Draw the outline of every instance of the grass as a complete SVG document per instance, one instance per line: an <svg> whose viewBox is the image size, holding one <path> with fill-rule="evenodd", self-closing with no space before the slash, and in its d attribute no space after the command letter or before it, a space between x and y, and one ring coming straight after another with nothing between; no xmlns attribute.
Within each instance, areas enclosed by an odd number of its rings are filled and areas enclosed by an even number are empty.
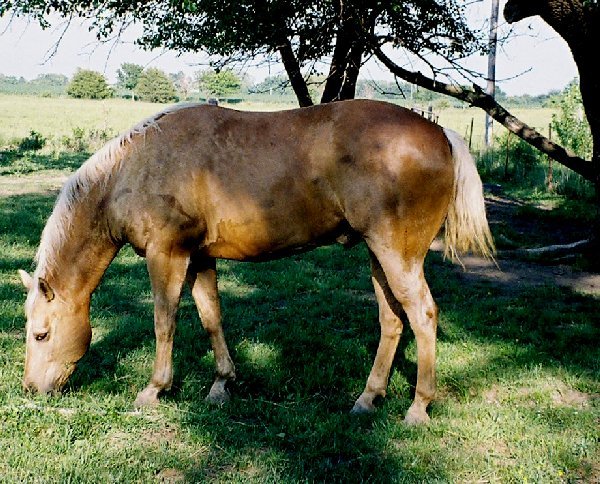
<svg viewBox="0 0 600 484"><path fill-rule="evenodd" d="M218 263L225 329L238 372L231 403L220 408L208 406L203 400L213 380L213 355L190 296L186 291L180 308L175 347L175 383L157 408L133 412L132 401L149 378L154 354L151 293L144 261L125 248L111 265L92 301L93 344L61 397L24 396L19 386L24 364L23 291L15 270L31 268L39 237L55 198L51 182L81 161L59 153L39 161L27 176L6 161L0 187L0 463L2 482L532 482L594 482L600 480L600 404L599 297L552 286L519 286L463 277L461 272L432 253L426 263L427 278L440 309L438 357L438 400L431 405L429 427L407 428L401 421L412 399L416 375L415 340L407 328L394 364L387 395L373 416L355 417L348 412L364 386L378 343L377 309L373 299L365 248L323 248L304 255L262 264Z"/></svg>
<svg viewBox="0 0 600 484"><path fill-rule="evenodd" d="M72 135L74 129L97 130L110 130L116 134L132 126L141 120L164 109L166 105L117 99L101 100L79 100L67 98L41 98L37 97L0 94L0 110L3 114L0 124L0 147L11 140L25 138L33 129L48 138L58 138ZM473 149L481 149L483 145L483 132L485 113L477 108L447 108L438 112L440 124L456 131L467 137L472 119L474 124L473 135ZM538 108L536 109L515 109L514 114L525 122L545 133L554 110ZM230 106L235 109L248 110L262 110L289 109L297 106L287 103L266 103L245 102ZM501 126L495 125L495 133L505 129Z"/></svg>

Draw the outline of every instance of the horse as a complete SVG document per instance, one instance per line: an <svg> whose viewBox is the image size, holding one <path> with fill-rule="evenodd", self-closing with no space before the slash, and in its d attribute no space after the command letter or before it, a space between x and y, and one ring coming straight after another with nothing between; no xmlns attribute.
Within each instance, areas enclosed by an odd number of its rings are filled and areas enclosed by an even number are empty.
<svg viewBox="0 0 600 484"><path fill-rule="evenodd" d="M374 411L374 397L385 395L390 369L403 327L402 318L405 314L416 338L418 365L415 397L404 419L409 423L428 422L427 407L435 395L435 351L438 310L424 277L423 261L433 240L445 225L445 254L453 258L466 251L492 256L494 247L486 217L482 186L473 158L461 137L402 107L380 101L352 100L270 113L244 112L211 105L175 105L146 120L109 142L85 162L65 183L42 233L33 274L18 271L26 288L26 344L23 386L26 392L59 393L91 344L90 298L115 255L126 243L145 258L153 292L156 353L151 380L135 399L135 407L156 404L160 393L172 387L172 352L177 310L184 284L188 283L215 356L216 376L206 400L221 404L230 398L226 384L236 376L222 327L215 260L264 261L338 242L344 244L366 243L370 258L372 281L379 309L380 341L367 383L351 411L359 413Z"/></svg>

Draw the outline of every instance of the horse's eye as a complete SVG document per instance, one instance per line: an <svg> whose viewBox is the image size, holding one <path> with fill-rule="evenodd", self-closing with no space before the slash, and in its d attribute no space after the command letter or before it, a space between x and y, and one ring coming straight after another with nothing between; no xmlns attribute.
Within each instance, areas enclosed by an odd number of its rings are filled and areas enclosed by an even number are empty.
<svg viewBox="0 0 600 484"><path fill-rule="evenodd" d="M48 336L48 332L42 332L34 335L35 340L38 341L42 341L46 340Z"/></svg>

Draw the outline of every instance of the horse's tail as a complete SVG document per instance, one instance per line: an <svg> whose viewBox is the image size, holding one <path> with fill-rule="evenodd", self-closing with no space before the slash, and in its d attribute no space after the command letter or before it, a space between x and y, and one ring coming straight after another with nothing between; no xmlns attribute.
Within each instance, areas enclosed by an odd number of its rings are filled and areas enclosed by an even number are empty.
<svg viewBox="0 0 600 484"><path fill-rule="evenodd" d="M465 142L459 134L451 130L444 129L445 134L451 146L454 162L455 179L454 186L454 193L450 203L445 224L445 257L449 257L453 260L458 259L458 253L470 252L489 258L493 258L495 248L486 215L482 184L474 161Z"/></svg>

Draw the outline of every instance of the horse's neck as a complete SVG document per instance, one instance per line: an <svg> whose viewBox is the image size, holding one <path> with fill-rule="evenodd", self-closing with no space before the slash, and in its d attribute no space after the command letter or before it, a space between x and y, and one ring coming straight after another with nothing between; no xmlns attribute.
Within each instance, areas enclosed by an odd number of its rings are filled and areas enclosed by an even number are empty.
<svg viewBox="0 0 600 484"><path fill-rule="evenodd" d="M108 266L116 254L119 248L111 239L106 220L101 208L101 197L95 197L92 193L86 201L86 206L82 203L73 205L67 225L61 229L63 232L61 236L49 241L49 246L45 250L51 252L44 257L43 264L39 269L41 274L48 278L53 285L68 298L82 299L88 299L99 283Z"/></svg>

